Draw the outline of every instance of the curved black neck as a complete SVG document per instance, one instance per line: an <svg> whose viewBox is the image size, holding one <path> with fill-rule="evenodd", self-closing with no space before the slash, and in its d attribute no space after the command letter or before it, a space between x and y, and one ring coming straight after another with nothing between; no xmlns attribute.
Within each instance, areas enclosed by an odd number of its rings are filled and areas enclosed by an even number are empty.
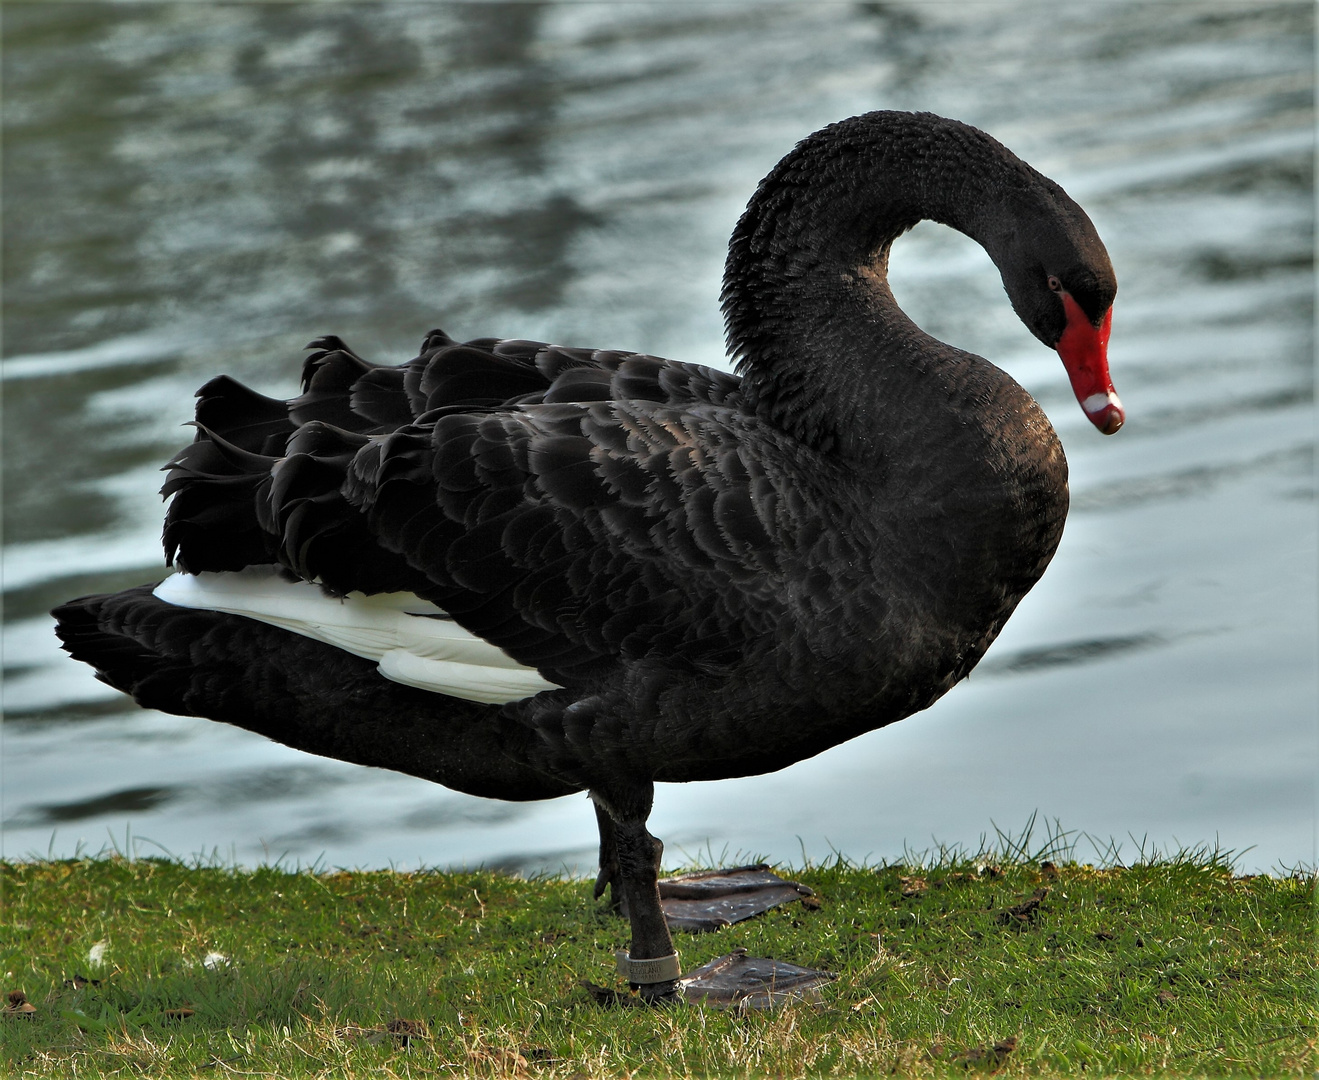
<svg viewBox="0 0 1319 1080"><path fill-rule="evenodd" d="M725 271L723 301L729 344L750 401L761 416L810 445L857 460L873 459L883 452L893 410L919 409L925 425L944 415L955 424L959 399L977 391L965 381L1004 376L991 366L929 338L902 313L887 285L887 261L890 244L918 221L928 218L960 230L979 242L1001 268L1014 240L1020 209L1045 179L996 141L972 127L927 114L872 113L835 124L805 139L764 179L735 230Z"/></svg>

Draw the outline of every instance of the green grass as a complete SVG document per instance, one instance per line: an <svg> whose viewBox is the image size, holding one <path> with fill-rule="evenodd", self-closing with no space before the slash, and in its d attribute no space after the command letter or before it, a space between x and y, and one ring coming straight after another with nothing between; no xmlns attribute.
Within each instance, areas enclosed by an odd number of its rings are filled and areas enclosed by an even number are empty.
<svg viewBox="0 0 1319 1080"><path fill-rule="evenodd" d="M1314 877L1235 877L1219 858L1183 857L1124 868L947 859L928 868L817 866L793 874L817 891L818 911L795 904L718 933L677 939L686 969L736 948L838 972L821 1005L799 1004L768 1013L600 1008L580 985L580 979L613 984L612 953L626 943L626 925L592 901L584 881L518 879L494 873L290 872L269 868L252 871L116 858L0 863L0 990L23 993L35 1012L0 1016L0 1076L422 1076L442 1071L475 1076L799 1076L898 1073L921 1075L1305 1075L1318 1071ZM1050 891L1031 919L1000 916L1040 887Z"/></svg>

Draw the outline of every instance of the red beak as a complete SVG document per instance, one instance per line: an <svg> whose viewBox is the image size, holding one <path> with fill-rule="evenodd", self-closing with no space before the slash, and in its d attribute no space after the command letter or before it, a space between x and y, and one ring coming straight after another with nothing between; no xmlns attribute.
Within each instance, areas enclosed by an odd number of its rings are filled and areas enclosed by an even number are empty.
<svg viewBox="0 0 1319 1080"><path fill-rule="evenodd" d="M1090 421L1105 435L1115 434L1124 424L1125 413L1113 386L1108 366L1107 349L1111 328L1112 308L1106 312L1099 327L1095 327L1075 300L1064 291L1062 295L1067 319L1067 325L1056 347L1063 361L1076 397Z"/></svg>

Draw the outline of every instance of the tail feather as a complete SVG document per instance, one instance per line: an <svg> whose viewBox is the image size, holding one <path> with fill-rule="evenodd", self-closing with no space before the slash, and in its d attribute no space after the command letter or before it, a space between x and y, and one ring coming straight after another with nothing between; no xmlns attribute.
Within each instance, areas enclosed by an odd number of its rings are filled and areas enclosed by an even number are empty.
<svg viewBox="0 0 1319 1080"><path fill-rule="evenodd" d="M359 379L377 370L379 366L365 360L353 352L337 337L330 336L313 342L310 347L322 346L305 359L302 377L303 394L287 403L288 414L293 424L298 426L318 421L349 431L371 430L375 427L369 420L353 410L351 403L351 389Z"/></svg>
<svg viewBox="0 0 1319 1080"><path fill-rule="evenodd" d="M406 390L406 369L402 367L380 367L364 374L353 383L349 395L350 407L353 413L362 417L377 431L391 431L411 423L414 418L411 401Z"/></svg>
<svg viewBox="0 0 1319 1080"><path fill-rule="evenodd" d="M365 436L318 422L304 425L290 441L287 456L270 467L270 492L258 505L256 518L267 534L278 539L277 561L305 581L318 581L330 594L343 595L355 591L368 593L409 591L424 594L431 582L400 555L380 548L363 515L344 495L345 477L356 453L372 441Z"/></svg>
<svg viewBox="0 0 1319 1080"><path fill-rule="evenodd" d="M128 694L145 707L233 724L297 749L355 763L393 769L472 794L513 800L552 798L578 789L535 768L535 745L521 726L502 720L497 707L445 696L385 680L372 662L314 640L239 616L174 606L153 596L149 585L115 594L83 597L56 608L57 633L70 655L93 666L102 681Z"/></svg>
<svg viewBox="0 0 1319 1080"><path fill-rule="evenodd" d="M294 431L286 402L261 395L226 375L221 375L209 381L197 393L196 421L198 426L225 439L229 444L253 454L268 456L281 454L288 438Z"/></svg>
<svg viewBox="0 0 1319 1080"><path fill-rule="evenodd" d="M161 494L172 501L166 513L162 539L167 563L191 572L232 570L277 561L277 538L263 528L255 510L267 499L270 483L270 470L277 458L247 451L198 423L196 440L173 458Z"/></svg>

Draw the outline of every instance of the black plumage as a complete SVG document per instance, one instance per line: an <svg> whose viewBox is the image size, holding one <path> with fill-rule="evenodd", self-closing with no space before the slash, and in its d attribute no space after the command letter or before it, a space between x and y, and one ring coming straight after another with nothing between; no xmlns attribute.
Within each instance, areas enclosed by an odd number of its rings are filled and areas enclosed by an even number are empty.
<svg viewBox="0 0 1319 1080"><path fill-rule="evenodd" d="M1015 309L1046 344L1057 347L1065 329L1105 342L1115 279L1093 225L1060 189L975 128L927 115L873 112L808 137L762 182L732 240L722 299L739 376L640 354L492 339L458 342L432 330L416 358L396 368L368 363L333 336L313 341L299 398L274 402L221 375L199 391L196 439L169 464L166 556L188 574L267 565L334 595L411 592L558 688L493 706L398 685L377 675L370 661L241 616L172 606L143 589L75 601L56 611L66 649L147 706L235 723L310 752L396 769L477 794L525 800L588 789L602 809L602 878L628 899L635 957L664 956L671 948L653 888L659 848L644 828L655 782L710 779L772 771L928 706L974 666L1053 555L1067 510L1066 468L1060 444L1036 403L999 368L926 336L900 312L884 280L889 244L916 220L932 216L977 238L997 261ZM1122 420L1103 367L1111 400L1084 405L1104 431Z"/></svg>

